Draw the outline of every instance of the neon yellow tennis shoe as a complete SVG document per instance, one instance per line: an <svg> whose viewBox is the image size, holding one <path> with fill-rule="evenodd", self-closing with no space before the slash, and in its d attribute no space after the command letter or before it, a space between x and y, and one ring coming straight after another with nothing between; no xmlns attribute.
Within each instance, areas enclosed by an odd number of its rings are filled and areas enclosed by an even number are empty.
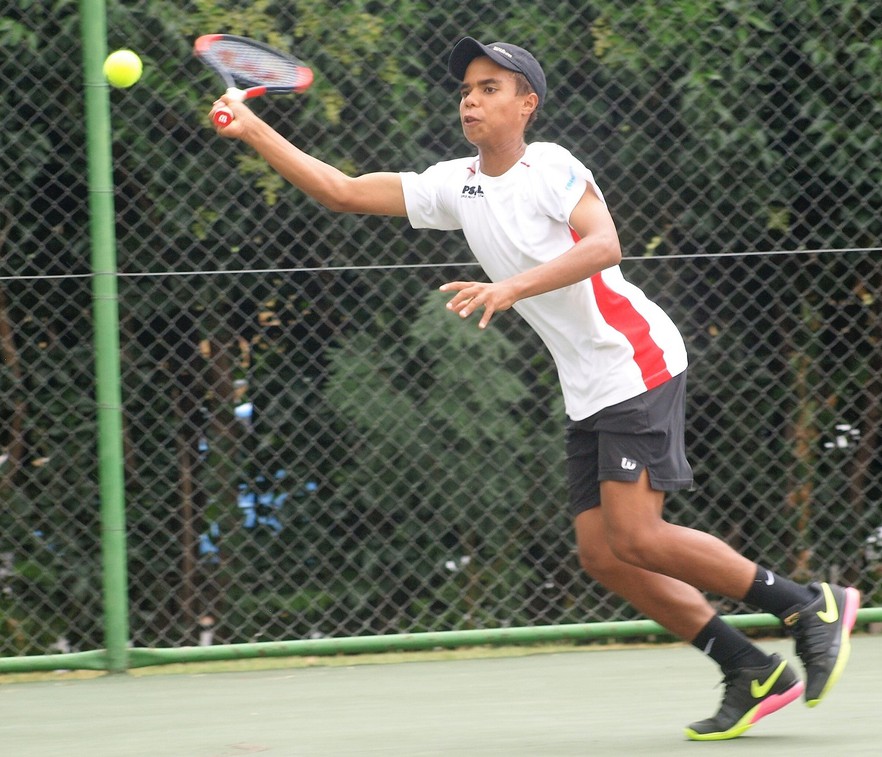
<svg viewBox="0 0 882 757"><path fill-rule="evenodd" d="M809 587L817 593L817 597L806 605L792 609L784 615L783 621L795 639L797 653L804 665L806 674L805 703L811 707L817 705L838 681L848 661L850 653L850 634L855 622L860 603L860 592L854 588L845 588L825 583L813 583Z"/></svg>
<svg viewBox="0 0 882 757"><path fill-rule="evenodd" d="M712 717L692 724L685 729L686 737L691 740L704 741L728 740L740 736L764 717L775 712L800 697L804 689L803 682L786 661L776 654L772 654L767 665L756 668L743 668L727 674L724 679L725 690L719 711Z"/></svg>

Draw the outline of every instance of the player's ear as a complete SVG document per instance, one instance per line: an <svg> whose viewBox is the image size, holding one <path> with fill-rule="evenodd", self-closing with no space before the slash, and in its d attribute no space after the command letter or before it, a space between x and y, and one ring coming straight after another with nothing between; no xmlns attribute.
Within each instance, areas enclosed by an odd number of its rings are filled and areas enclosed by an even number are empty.
<svg viewBox="0 0 882 757"><path fill-rule="evenodd" d="M523 112L528 117L538 109L538 105L539 99L537 93L530 93L524 97L523 104Z"/></svg>

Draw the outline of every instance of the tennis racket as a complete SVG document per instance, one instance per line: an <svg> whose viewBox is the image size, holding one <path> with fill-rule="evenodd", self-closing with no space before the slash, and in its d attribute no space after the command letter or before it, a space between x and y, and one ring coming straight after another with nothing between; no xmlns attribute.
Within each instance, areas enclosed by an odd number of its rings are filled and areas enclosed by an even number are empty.
<svg viewBox="0 0 882 757"><path fill-rule="evenodd" d="M281 52L265 44L248 38L225 34L207 34L199 37L194 44L194 54L220 75L227 87L226 95L240 102L266 94L280 94L301 93L307 90L313 81L313 71L296 58ZM219 108L213 116L214 123L220 127L227 127L235 118L229 109Z"/></svg>

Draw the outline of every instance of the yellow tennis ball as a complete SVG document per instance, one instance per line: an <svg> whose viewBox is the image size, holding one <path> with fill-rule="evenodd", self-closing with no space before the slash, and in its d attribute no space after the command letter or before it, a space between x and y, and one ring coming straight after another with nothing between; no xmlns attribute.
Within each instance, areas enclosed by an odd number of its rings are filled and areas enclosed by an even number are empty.
<svg viewBox="0 0 882 757"><path fill-rule="evenodd" d="M138 55L131 50L121 49L110 54L105 61L103 67L104 74L111 86L122 88L128 88L138 81L142 73L143 67L142 62Z"/></svg>

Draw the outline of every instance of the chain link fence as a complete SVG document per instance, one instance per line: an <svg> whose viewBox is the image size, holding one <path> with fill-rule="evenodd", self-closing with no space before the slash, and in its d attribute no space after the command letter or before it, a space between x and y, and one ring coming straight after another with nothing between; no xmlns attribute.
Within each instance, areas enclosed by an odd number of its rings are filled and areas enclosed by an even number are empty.
<svg viewBox="0 0 882 757"><path fill-rule="evenodd" d="M406 1L366 4L167 3L158 1L109 4L110 47L133 47L145 58L145 77L133 89L111 92L116 199L131 643L154 647L622 620L636 613L580 574L566 511L561 404L554 368L544 348L513 312L496 317L486 333L447 314L436 289L443 281L480 276L460 235L411 231L402 220L336 216L289 188L243 147L216 138L205 116L221 85L189 55L194 36L213 30L252 35L294 51L316 68L317 83L307 96L256 103L265 119L319 157L349 172L421 169L440 159L469 154L456 118L456 84L446 76L446 52L462 34L523 43L545 64L551 95L531 138L564 143L594 170L622 234L625 275L667 309L684 333L691 360L687 440L697 488L669 498L670 518L719 534L750 557L791 576L856 582L873 606L882 603L882 472L879 465L882 358L881 47L882 11L874 4L843 2L608 2L435 5ZM2 164L6 191L0 201L0 502L0 657L102 647L101 561L85 145L77 6L20 0L0 8L0 73L6 118Z"/></svg>

